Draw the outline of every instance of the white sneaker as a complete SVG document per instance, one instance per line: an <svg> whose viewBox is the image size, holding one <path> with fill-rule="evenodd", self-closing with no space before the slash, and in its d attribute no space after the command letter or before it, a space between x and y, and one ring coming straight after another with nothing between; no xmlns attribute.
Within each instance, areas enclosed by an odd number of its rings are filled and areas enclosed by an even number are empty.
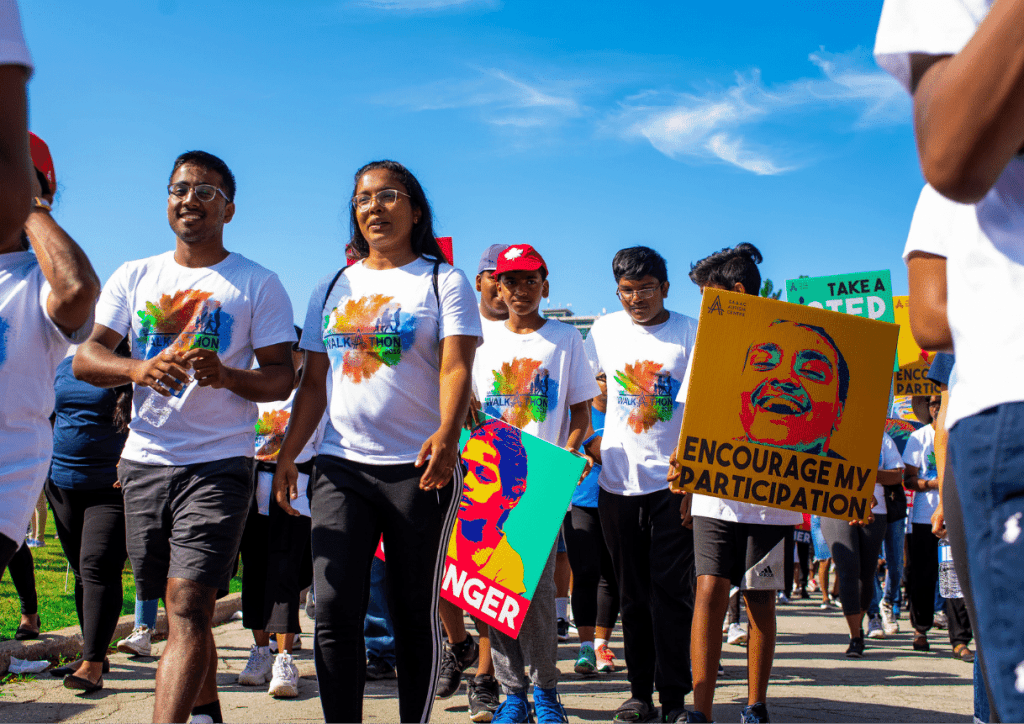
<svg viewBox="0 0 1024 724"><path fill-rule="evenodd" d="M190 724L214 724L214 720L210 715L202 714L196 714L191 716Z"/></svg>
<svg viewBox="0 0 1024 724"><path fill-rule="evenodd" d="M117 647L118 652L133 654L139 656L151 656L151 644L152 632L147 626L143 625L137 627L125 638L118 642Z"/></svg>
<svg viewBox="0 0 1024 724"><path fill-rule="evenodd" d="M733 623L729 625L727 640L727 643L733 645L742 645L748 642L748 635L746 630L738 623Z"/></svg>
<svg viewBox="0 0 1024 724"><path fill-rule="evenodd" d="M242 685L251 686L261 686L265 684L271 679L272 669L274 662L274 655L270 653L269 648L260 649L256 644L251 646L249 658L243 671L238 675L237 682Z"/></svg>
<svg viewBox="0 0 1024 724"><path fill-rule="evenodd" d="M298 672L291 655L283 653L275 657L272 667L272 679L269 687L268 694L277 698L293 698L298 696Z"/></svg>
<svg viewBox="0 0 1024 724"><path fill-rule="evenodd" d="M777 596L777 602L784 605L790 603L790 600L783 591L778 591Z"/></svg>
<svg viewBox="0 0 1024 724"><path fill-rule="evenodd" d="M879 617L871 617L868 622L866 637L874 639L884 639L886 636L882 623Z"/></svg>

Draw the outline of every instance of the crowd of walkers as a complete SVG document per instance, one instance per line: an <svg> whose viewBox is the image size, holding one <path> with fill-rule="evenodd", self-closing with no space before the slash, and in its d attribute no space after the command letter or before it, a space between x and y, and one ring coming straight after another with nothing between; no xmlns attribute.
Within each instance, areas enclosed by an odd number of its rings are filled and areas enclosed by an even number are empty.
<svg viewBox="0 0 1024 724"><path fill-rule="evenodd" d="M117 648L148 655L158 599L163 599L169 634L156 672L154 721L220 722L213 610L243 561L243 623L254 639L240 682L284 698L297 696L301 600L315 619L313 650L325 721L360 721L365 680L397 677L400 719L428 722L436 697L453 696L466 676L470 719L481 722L567 721L558 693L557 645L577 631L576 673L593 677L620 667L608 639L620 625L628 690L609 717L620 722L711 721L723 642L747 645L747 696L742 722L769 722L767 694L776 646L776 606L820 593L822 609L840 608L850 631L845 657L862 658L869 639L895 635L908 610L913 650L929 650L929 630L946 626L952 656L975 664L976 718L985 721L1024 720L1023 653L1015 592L1020 560L1024 382L1000 373L1024 357L1024 316L984 312L1018 307L1024 286L1024 55L1024 0L886 0L875 56L913 95L920 158L926 179L905 248L914 339L938 354L929 373L942 393L914 401L919 428L905 439L881 438L871 513L851 522L670 490L698 322L668 309L669 273L663 256L647 245L620 249L610 261L621 310L597 319L588 335L539 311L552 286L570 283L550 275L539 244L494 245L482 254L474 283L450 263L436 236L428 195L411 171L393 160L368 163L352 176L349 246L311 293L301 329L277 274L225 247L225 227L235 215L235 177L224 160L204 151L183 152L170 166L167 213L175 244L165 254L123 263L102 286L84 251L51 214L57 178L47 144L26 129L26 87L31 67L13 0L0 2L0 427L0 573L9 569L23 603L18 638L36 637L41 629L27 530L43 491L74 576L76 609L84 640L83 657L58 671L69 689L99 691L122 599L121 572L130 559L136 587L137 626ZM471 517L481 510L503 522L523 491L496 491L495 463L460 456L459 434L478 409L587 459L592 466L578 485L516 638L476 620L471 635L461 609L438 598L446 558L467 555L514 591L524 586L501 527ZM761 252L749 243L695 259L688 274L696 289L759 294ZM526 360L544 370L543 411L517 409L519 394L494 395L497 375ZM800 385L795 365L771 383ZM825 332L801 329L820 346L834 345ZM456 528L473 550L449 543ZM30 544L45 540L38 520Z"/></svg>

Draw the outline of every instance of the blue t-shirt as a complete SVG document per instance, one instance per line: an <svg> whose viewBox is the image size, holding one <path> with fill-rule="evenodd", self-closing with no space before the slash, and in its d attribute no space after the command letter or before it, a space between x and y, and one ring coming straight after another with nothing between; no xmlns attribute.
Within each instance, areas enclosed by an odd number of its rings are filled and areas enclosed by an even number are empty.
<svg viewBox="0 0 1024 724"><path fill-rule="evenodd" d="M571 502L572 506L598 508L598 496L599 488L598 481L602 466L595 464L587 476L574 490ZM595 436L603 435L605 421L605 413L591 407L591 421Z"/></svg>
<svg viewBox="0 0 1024 724"><path fill-rule="evenodd" d="M55 420L53 434L53 453L49 478L60 488L82 490L111 488L117 480L116 468L128 434L121 433L111 424L117 397L115 389L103 389L75 379L71 369L73 357L66 357L58 367L55 380Z"/></svg>

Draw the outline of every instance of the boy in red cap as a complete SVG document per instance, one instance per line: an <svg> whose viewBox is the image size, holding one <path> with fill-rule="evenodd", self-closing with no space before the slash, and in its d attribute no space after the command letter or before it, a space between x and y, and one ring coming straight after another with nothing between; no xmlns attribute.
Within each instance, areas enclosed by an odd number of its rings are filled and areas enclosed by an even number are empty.
<svg viewBox="0 0 1024 724"><path fill-rule="evenodd" d="M5 443L0 451L0 493L6 504L0 507L0 575L20 545L45 479L51 456L52 438L48 416L54 405L54 381L56 369L71 344L83 342L91 329L94 304L100 289L99 281L85 253L51 216L53 193L53 164L45 144L33 135L30 145L37 174L30 179L34 197L31 210L20 232L0 240L0 435Z"/></svg>
<svg viewBox="0 0 1024 724"><path fill-rule="evenodd" d="M484 342L477 352L473 372L474 391L485 413L503 420L535 436L570 450L578 450L590 425L589 400L601 394L588 364L581 334L574 326L544 318L538 311L542 299L548 296L547 268L541 255L529 245L516 243L499 254L494 275L498 278L499 294L509 311L508 321L485 327ZM527 689L533 682L533 698L538 723L567 721L555 687L558 679L554 573L555 555L553 546L516 640L492 628L491 643L495 674L507 697L494 715L492 722L528 722L529 716ZM523 668L527 663L531 671L528 677Z"/></svg>

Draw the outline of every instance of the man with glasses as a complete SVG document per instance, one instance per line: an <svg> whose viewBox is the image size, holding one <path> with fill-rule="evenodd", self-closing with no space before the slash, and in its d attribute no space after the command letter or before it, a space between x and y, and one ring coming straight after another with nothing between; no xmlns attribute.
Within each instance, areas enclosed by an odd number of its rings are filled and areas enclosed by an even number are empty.
<svg viewBox="0 0 1024 724"><path fill-rule="evenodd" d="M669 286L664 258L647 246L619 250L611 265L623 311L598 319L585 342L595 376L604 373L609 377L607 411L603 436L592 439L586 450L600 465L598 510L620 594L624 648L631 694L615 713L615 722L649 721L657 716L652 695L657 684L663 716L669 721L685 721L684 697L692 690L689 655L693 609L694 557L692 532L680 524L680 502L670 493L667 478L670 455L678 439L684 406L676 401L695 344L697 321L664 308Z"/></svg>
<svg viewBox="0 0 1024 724"><path fill-rule="evenodd" d="M74 367L76 376L102 388L134 383L133 420L118 472L125 499L128 549L140 598L165 598L170 635L157 671L154 721L194 721L221 722L216 686L217 660L211 625L217 591L227 591L253 491L254 428L258 403L287 399L295 376L290 348L296 339L291 304L276 274L223 247L223 228L235 214L233 175L221 158L194 150L177 157L168 186L168 220L177 240L173 252L123 264L105 285L98 305L93 333L77 352ZM117 357L112 350L130 333L132 358Z"/></svg>

